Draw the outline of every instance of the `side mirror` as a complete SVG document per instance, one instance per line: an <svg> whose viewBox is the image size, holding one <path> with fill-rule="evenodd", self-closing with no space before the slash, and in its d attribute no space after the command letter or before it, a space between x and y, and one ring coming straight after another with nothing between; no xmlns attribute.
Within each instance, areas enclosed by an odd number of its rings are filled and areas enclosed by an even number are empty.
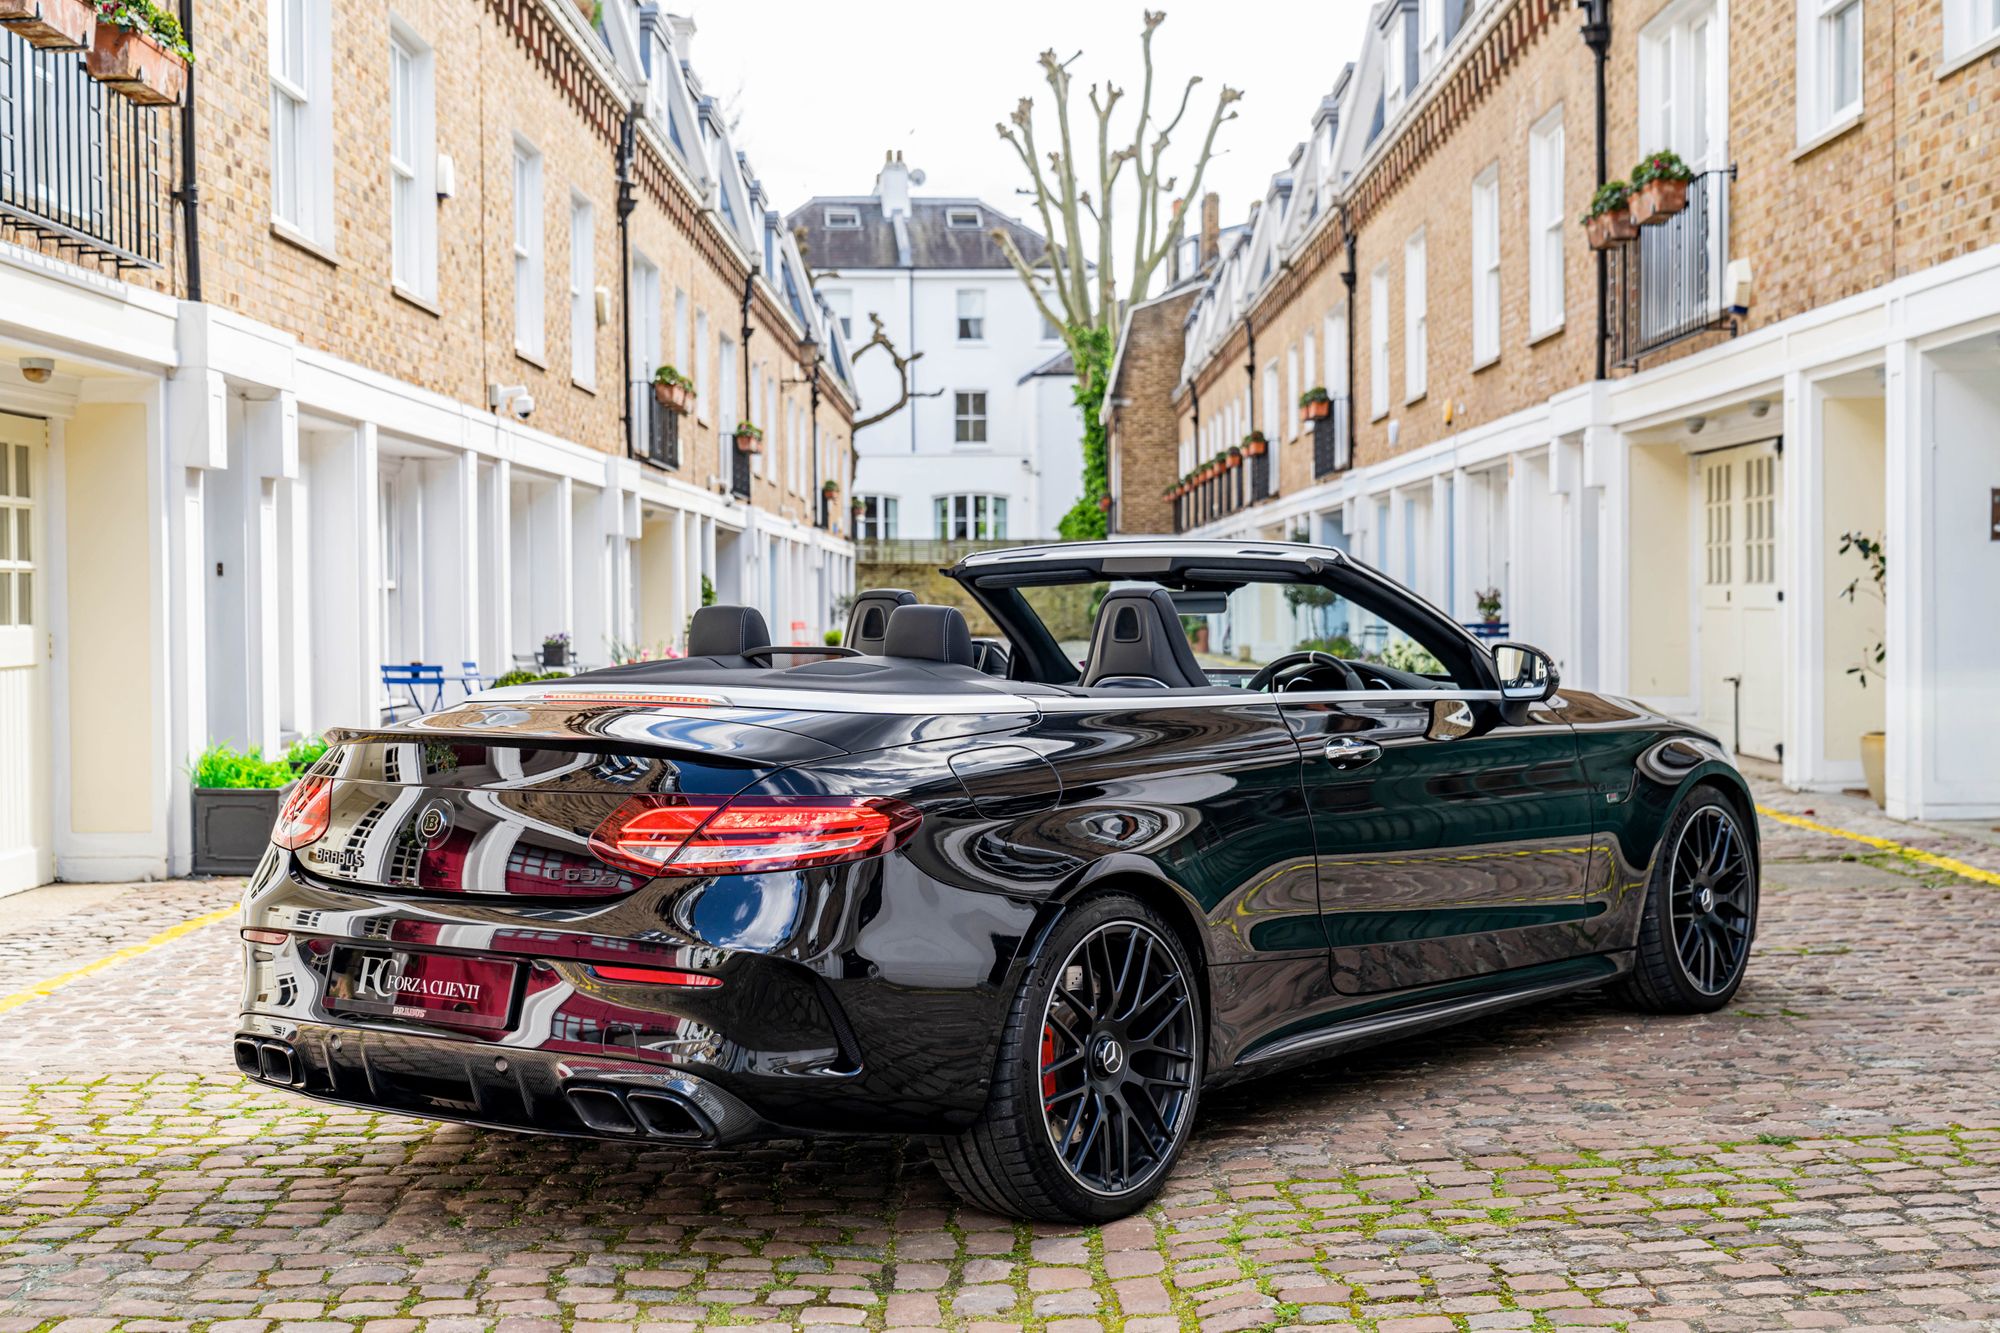
<svg viewBox="0 0 2000 1333"><path fill-rule="evenodd" d="M1514 701L1540 702L1555 694L1560 684L1559 672L1553 659L1544 651L1529 645L1502 641L1491 646L1503 699Z"/></svg>

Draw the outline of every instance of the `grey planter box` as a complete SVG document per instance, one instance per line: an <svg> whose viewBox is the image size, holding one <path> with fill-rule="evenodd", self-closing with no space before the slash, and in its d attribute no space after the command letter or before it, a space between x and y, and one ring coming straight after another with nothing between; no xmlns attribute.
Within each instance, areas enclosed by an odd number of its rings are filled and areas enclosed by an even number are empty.
<svg viewBox="0 0 2000 1333"><path fill-rule="evenodd" d="M195 874L229 875L246 874L255 869L269 844L273 826L287 789L224 789L194 788L192 795L193 835L192 869Z"/></svg>

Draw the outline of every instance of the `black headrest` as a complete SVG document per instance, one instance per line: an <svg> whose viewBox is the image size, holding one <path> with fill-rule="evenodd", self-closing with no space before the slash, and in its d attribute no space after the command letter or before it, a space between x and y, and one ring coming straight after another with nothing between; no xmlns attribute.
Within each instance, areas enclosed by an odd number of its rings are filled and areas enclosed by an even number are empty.
<svg viewBox="0 0 2000 1333"><path fill-rule="evenodd" d="M758 611L749 607L729 605L711 605L697 609L691 621L688 633L688 656L693 657L739 657L749 648L768 646L771 642L765 621Z"/></svg>
<svg viewBox="0 0 2000 1333"><path fill-rule="evenodd" d="M867 655L883 654L889 616L897 607L916 604L918 600L913 592L901 589L873 589L858 594L852 607L843 644Z"/></svg>
<svg viewBox="0 0 2000 1333"><path fill-rule="evenodd" d="M1210 683L1195 657L1180 623L1179 614L1165 588L1114 590L1103 601L1095 621L1085 675L1080 683L1085 686L1157 683L1168 688L1207 687Z"/></svg>
<svg viewBox="0 0 2000 1333"><path fill-rule="evenodd" d="M970 667L974 659L972 640L968 623L956 608L920 605L901 605L889 614L883 656L920 659Z"/></svg>

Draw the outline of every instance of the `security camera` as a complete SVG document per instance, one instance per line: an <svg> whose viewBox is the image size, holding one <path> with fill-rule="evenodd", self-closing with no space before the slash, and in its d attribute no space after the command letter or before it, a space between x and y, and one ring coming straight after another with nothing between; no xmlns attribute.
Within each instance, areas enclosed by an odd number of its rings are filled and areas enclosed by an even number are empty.
<svg viewBox="0 0 2000 1333"><path fill-rule="evenodd" d="M524 392L513 397L510 401L510 407L516 418L524 421L528 419L534 410L535 406L535 399L531 394Z"/></svg>
<svg viewBox="0 0 2000 1333"><path fill-rule="evenodd" d="M510 410L518 419L526 420L534 409L535 402L525 385L505 385L494 383L489 385L489 404L496 411L504 409Z"/></svg>

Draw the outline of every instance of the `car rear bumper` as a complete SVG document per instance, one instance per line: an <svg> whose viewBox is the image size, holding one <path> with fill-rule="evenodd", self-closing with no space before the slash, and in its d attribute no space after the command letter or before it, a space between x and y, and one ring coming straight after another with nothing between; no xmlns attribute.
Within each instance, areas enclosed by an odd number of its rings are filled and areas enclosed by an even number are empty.
<svg viewBox="0 0 2000 1333"><path fill-rule="evenodd" d="M249 1013L241 1019L233 1048L238 1069L258 1081L328 1102L517 1131L577 1137L674 1142L695 1146L720 1146L779 1132L739 1098L708 1080L636 1061L568 1056L530 1050L501 1050L492 1046L417 1034L375 1031L325 1023L295 1023Z"/></svg>

